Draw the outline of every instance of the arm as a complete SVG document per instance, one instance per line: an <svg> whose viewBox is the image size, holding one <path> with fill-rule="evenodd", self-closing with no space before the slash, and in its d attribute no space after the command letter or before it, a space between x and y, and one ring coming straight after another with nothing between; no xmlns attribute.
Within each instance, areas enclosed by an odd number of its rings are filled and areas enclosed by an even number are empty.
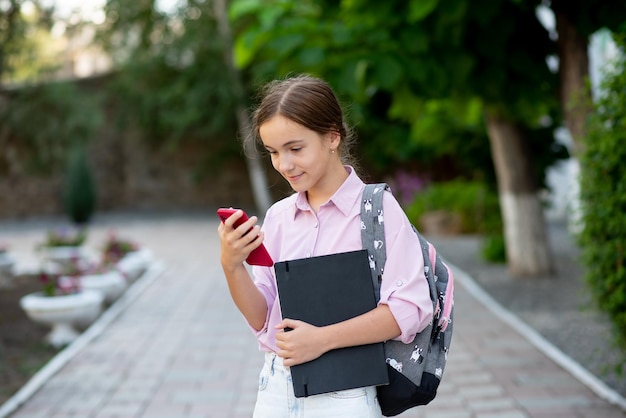
<svg viewBox="0 0 626 418"><path fill-rule="evenodd" d="M237 228L233 228L234 222L242 216L243 212L239 211L228 218L225 222L221 222L218 229L221 247L220 259L232 299L249 324L258 331L264 326L267 315L267 303L263 295L256 286L243 263L251 251L261 245L263 238L263 233L256 224L258 218L252 217ZM254 228L248 234L249 228Z"/></svg>
<svg viewBox="0 0 626 418"><path fill-rule="evenodd" d="M333 349L385 341L400 335L400 329L387 305L379 305L378 307L364 314L342 322L323 327L316 327L301 321L286 319L277 325L277 329L292 328L290 332L279 332L276 336L278 349L277 355L283 358L285 366L291 366L310 361Z"/></svg>

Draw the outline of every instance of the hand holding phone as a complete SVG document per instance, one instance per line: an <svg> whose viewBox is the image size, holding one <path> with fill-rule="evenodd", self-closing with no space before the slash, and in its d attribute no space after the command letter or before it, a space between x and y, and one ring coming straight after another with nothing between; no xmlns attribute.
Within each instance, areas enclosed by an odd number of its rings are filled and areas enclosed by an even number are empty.
<svg viewBox="0 0 626 418"><path fill-rule="evenodd" d="M268 267L273 266L274 262L263 244L252 251L247 257L246 262L251 265L266 266ZM222 222L226 222L224 221L239 209L227 208L218 208L217 213ZM233 227L236 228L249 219L246 213L244 211L242 215L234 224Z"/></svg>

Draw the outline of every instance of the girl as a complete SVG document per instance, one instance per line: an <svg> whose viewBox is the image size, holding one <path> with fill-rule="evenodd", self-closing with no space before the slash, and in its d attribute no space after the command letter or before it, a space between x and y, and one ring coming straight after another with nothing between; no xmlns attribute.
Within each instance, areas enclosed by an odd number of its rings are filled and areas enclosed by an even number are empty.
<svg viewBox="0 0 626 418"><path fill-rule="evenodd" d="M333 91L325 81L308 76L299 76L269 83L264 97L253 116L255 139L269 152L273 166L289 183L295 193L273 205L266 213L262 230L257 224L256 216L235 229L232 224L243 215L239 210L217 228L221 244L221 262L232 298L257 337L260 349L266 352L265 363L261 372L254 418L303 417L381 417L381 412L376 397L376 387L368 387L301 398L294 398L288 367L313 360L332 349L397 339L407 343L431 321L433 313L427 283L424 277L424 261L415 254L421 254L419 242L399 204L390 193L385 193L383 200L387 249L387 261L381 285L379 306L369 312L341 323L320 327L287 318L282 319L273 267L252 267L252 279L243 263L250 251L264 243L274 261L296 259L362 249L360 225L360 203L364 185L351 165L350 148L352 138L345 123L341 107Z"/></svg>

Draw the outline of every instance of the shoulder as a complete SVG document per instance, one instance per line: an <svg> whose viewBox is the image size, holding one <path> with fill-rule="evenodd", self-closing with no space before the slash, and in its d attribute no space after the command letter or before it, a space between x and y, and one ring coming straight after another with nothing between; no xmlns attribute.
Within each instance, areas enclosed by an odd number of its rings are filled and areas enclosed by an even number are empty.
<svg viewBox="0 0 626 418"><path fill-rule="evenodd" d="M383 207L385 211L389 211L400 212L404 215L404 211L400 204L390 189L386 189L383 196Z"/></svg>
<svg viewBox="0 0 626 418"><path fill-rule="evenodd" d="M390 215L394 217L400 216L401 217L406 217L405 212L389 187L384 189L381 187L375 186L377 187L372 188L373 192L373 196L383 190L382 203L382 208L384 213Z"/></svg>
<svg viewBox="0 0 626 418"><path fill-rule="evenodd" d="M407 216L405 211L396 198L391 190L387 189L384 193L382 201L384 218L386 227L386 232L393 234L401 230L407 229L411 230L413 229L410 221Z"/></svg>
<svg viewBox="0 0 626 418"><path fill-rule="evenodd" d="M274 203L267 211L265 215L264 222L271 221L276 219L280 219L284 217L289 215L293 216L295 212L296 208L296 200L298 195L299 194L295 193Z"/></svg>

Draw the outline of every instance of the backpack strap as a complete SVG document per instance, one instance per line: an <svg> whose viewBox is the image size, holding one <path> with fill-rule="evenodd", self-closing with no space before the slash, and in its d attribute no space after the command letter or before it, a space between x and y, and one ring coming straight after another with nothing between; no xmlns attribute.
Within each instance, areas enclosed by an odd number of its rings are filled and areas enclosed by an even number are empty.
<svg viewBox="0 0 626 418"><path fill-rule="evenodd" d="M362 195L361 206L361 235L363 248L367 250L368 254L374 288L377 302L380 298L380 287L386 259L386 253L384 227L383 206L382 200L385 190L390 191L389 186L385 183L379 183L377 184L366 184Z"/></svg>
<svg viewBox="0 0 626 418"><path fill-rule="evenodd" d="M361 236L363 249L367 249L374 288L377 302L380 299L380 289L386 258L386 249L384 228L383 199L384 191L392 192L390 188L386 183L366 184L363 192L361 204ZM448 324L453 306L453 280L452 275L448 267L443 261L432 245L412 226L419 240L424 261L424 268L425 278L429 284L430 297L433 304L434 321L436 325L433 329L433 338L437 336L440 331L444 331Z"/></svg>

